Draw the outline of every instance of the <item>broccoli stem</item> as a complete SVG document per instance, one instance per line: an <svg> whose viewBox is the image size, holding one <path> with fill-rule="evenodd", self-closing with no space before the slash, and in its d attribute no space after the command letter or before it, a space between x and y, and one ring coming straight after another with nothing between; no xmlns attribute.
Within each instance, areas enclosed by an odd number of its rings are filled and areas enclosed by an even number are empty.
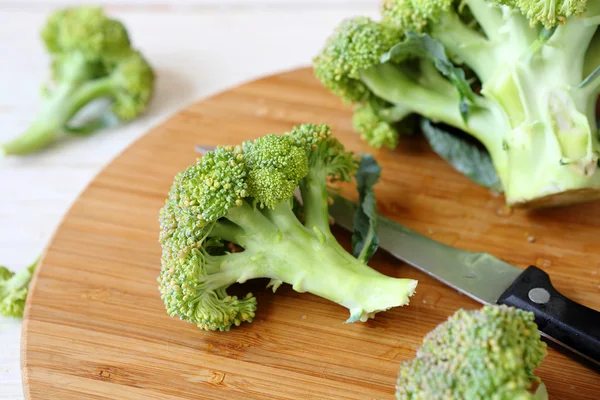
<svg viewBox="0 0 600 400"><path fill-rule="evenodd" d="M291 205L287 202L279 203L274 210L268 209L261 210L264 215L285 234L290 234L301 235L307 232L307 228L301 224L294 213Z"/></svg>
<svg viewBox="0 0 600 400"><path fill-rule="evenodd" d="M457 56L475 72L481 81L485 82L496 74L500 66L509 60L514 60L529 52L531 44L537 40L539 29L531 27L528 21L519 13L513 12L504 17L500 9L482 0L467 0L466 2L484 32L485 37L463 23L458 15L451 13L444 14L440 22L432 27L431 35L441 42L451 55Z"/></svg>
<svg viewBox="0 0 600 400"><path fill-rule="evenodd" d="M487 147L501 146L501 135L504 122L503 118L498 112L498 108L492 103L480 97L477 98L477 103L470 113L467 122L462 118L459 107L459 97L457 91L450 82L444 79L437 73L428 73L426 78L431 83L426 86L421 85L408 77L396 67L390 64L382 64L362 72L361 78L371 91L379 97L391 103L412 109L414 113L422 115L436 122L443 122L462 130L477 138Z"/></svg>
<svg viewBox="0 0 600 400"><path fill-rule="evenodd" d="M416 287L416 281L409 279L393 278L380 273L353 257L340 246L336 240L321 240L301 224L293 214L289 203L282 203L274 210L254 210L247 204L231 209L225 218L240 226L244 226L243 239L244 243L244 252L218 256L208 256L209 274L207 289L212 290L257 278L267 278L292 285L293 290L301 293L308 292L332 301L349 309L351 314L348 322L365 321L376 312L407 304ZM272 230L276 225L277 233ZM375 290L363 290L368 287Z"/></svg>
<svg viewBox="0 0 600 400"><path fill-rule="evenodd" d="M232 242L237 242L241 247L245 244L243 239L244 231L238 226L226 220L220 220L215 223L213 228L211 232L211 236L227 241Z"/></svg>
<svg viewBox="0 0 600 400"><path fill-rule="evenodd" d="M301 224L293 212L289 202L280 203L274 210L254 208L245 201L241 206L230 209L226 216L227 222L219 221L215 225L210 235L233 241L245 247L243 252L217 256L206 255L206 266L209 277L204 290L217 290L235 283L242 283L250 279L265 278L290 284L295 291L311 293L349 308L351 315L347 322L364 321L376 313L393 307L407 304L416 287L415 280L393 278L380 273L355 258L339 244L327 226L320 236ZM363 291L364 287L377 287L377 292Z"/></svg>
<svg viewBox="0 0 600 400"><path fill-rule="evenodd" d="M25 268L17 272L13 275L6 281L0 281L0 288L3 292L7 293L11 293L19 290L24 288L28 286L33 276L34 265L27 268ZM0 294L0 298L5 297Z"/></svg>
<svg viewBox="0 0 600 400"><path fill-rule="evenodd" d="M596 173L600 151L598 140L594 109L596 94L591 95L580 89L571 89L582 80L584 53L578 54L579 60L564 59L556 53L567 46L566 33L572 39L576 37L583 41L590 40L592 35L585 29L573 29L558 36L553 45L545 46L539 57L533 57L529 63L512 63L505 65L501 73L485 83L481 93L499 105L510 123L502 134L503 139L501 147L486 146L492 156L498 174L501 178L508 204L535 207L547 205L567 204L575 200L590 200L600 196L600 176Z"/></svg>
<svg viewBox="0 0 600 400"><path fill-rule="evenodd" d="M586 54L597 29L597 26L588 26L583 23L570 23L558 27L543 49L542 57L546 64L550 65L555 64L558 68L557 73L563 73L559 77L566 79L568 83L574 86L578 84L585 78L584 73L584 67Z"/></svg>
<svg viewBox="0 0 600 400"><path fill-rule="evenodd" d="M304 204L305 219L304 226L301 225L291 208L285 211L286 217L299 224L314 236L314 240L327 244L332 250L337 252L340 259L346 259L346 265L350 268L357 268L357 272L362 273L372 273L377 276L381 275L372 268L364 269L364 263L356 263L357 259L345 250L331 231L330 227L328 205L329 197L327 189L327 182L325 168L316 166L300 183L301 193Z"/></svg>
<svg viewBox="0 0 600 400"><path fill-rule="evenodd" d="M39 113L26 131L15 139L3 145L0 152L13 155L25 155L43 149L57 140L64 134L64 129L79 110L94 100L111 94L115 89L115 81L109 77L81 84L78 79L59 84L45 100Z"/></svg>
<svg viewBox="0 0 600 400"><path fill-rule="evenodd" d="M539 38L540 28L532 27L528 19L520 12L510 11L509 15L506 19L505 25L501 29L502 36L499 37L495 44L499 47L499 51L496 55L495 59L496 63L501 63L506 59L516 59L529 52L532 44Z"/></svg>
<svg viewBox="0 0 600 400"><path fill-rule="evenodd" d="M397 68L390 64L382 64L362 72L361 79L369 88L377 96L393 104L405 105L417 113L425 115L434 120L442 120L454 126L464 127L458 106L459 102L458 96L449 96L445 94L454 87L448 82L438 90L434 91L424 87L409 78Z"/></svg>
<svg viewBox="0 0 600 400"><path fill-rule="evenodd" d="M51 95L42 106L40 111L32 123L26 131L10 142L3 144L2 150L5 154L20 155L27 154L42 149L57 140L66 121L72 117L73 111L70 106L70 99L77 87L77 83L63 83L56 87Z"/></svg>
<svg viewBox="0 0 600 400"><path fill-rule="evenodd" d="M114 94L118 87L118 84L112 76L102 78L87 82L80 86L77 91L73 93L70 106L73 111L73 115L82 108L94 100Z"/></svg>
<svg viewBox="0 0 600 400"><path fill-rule="evenodd" d="M506 150L490 149L498 153L503 152L505 159L504 166L497 169L503 183L508 204L513 206L537 207L570 204L575 200L580 201L592 200L600 197L600 174L596 173L597 167L597 154L587 153L586 150L591 144L585 140L591 136L583 134L580 141L574 136L575 142L581 146L573 145L572 152L577 151L585 152L585 156L577 160L570 160L562 158L565 150L561 148L560 135L567 132L557 132L553 125L547 123L537 125L520 127L506 134L507 146ZM593 146L598 147L596 142Z"/></svg>
<svg viewBox="0 0 600 400"><path fill-rule="evenodd" d="M323 167L316 166L311 169L306 177L300 181L299 185L304 205L304 211L305 225L308 229L312 230L316 228L325 234L330 234L328 204L328 195L326 189L327 173Z"/></svg>
<svg viewBox="0 0 600 400"><path fill-rule="evenodd" d="M239 206L230 208L225 218L237 225L243 230L243 235L247 240L251 240L253 234L258 233L274 236L278 235L278 227L270 221L267 217L252 205L245 201L243 201ZM236 243L239 236L236 236L235 239Z"/></svg>
<svg viewBox="0 0 600 400"><path fill-rule="evenodd" d="M501 9L483 0L466 0L470 10L481 27L489 40L490 44L496 47L496 53L494 57L488 57L491 66L495 65L499 62L509 58L513 59L517 58L529 50L531 44L537 40L541 29L538 27L533 27L525 16L519 12L513 11L509 11L507 8Z"/></svg>
<svg viewBox="0 0 600 400"><path fill-rule="evenodd" d="M505 23L501 10L487 2L482 0L465 0L465 4L468 5L470 11L478 22L487 37L491 40L495 40L499 39L501 29Z"/></svg>
<svg viewBox="0 0 600 400"><path fill-rule="evenodd" d="M481 80L485 80L493 72L493 68L491 68L489 55L493 48L488 40L478 32L465 25L456 14L448 13L443 15L439 23L432 26L432 30L431 35L441 42L448 51L450 56L456 56L473 70Z"/></svg>

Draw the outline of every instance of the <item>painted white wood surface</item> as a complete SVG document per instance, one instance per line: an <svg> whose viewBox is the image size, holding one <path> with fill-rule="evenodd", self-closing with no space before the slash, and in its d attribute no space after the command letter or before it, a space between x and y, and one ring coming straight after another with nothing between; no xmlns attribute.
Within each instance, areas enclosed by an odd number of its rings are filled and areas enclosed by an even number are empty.
<svg viewBox="0 0 600 400"><path fill-rule="evenodd" d="M148 113L136 122L83 139L64 142L46 151L29 157L0 159L0 263L16 270L23 268L41 252L64 214L80 192L110 160L146 131L189 103L256 77L308 64L334 26L343 18L358 14L376 16L379 1L359 1L348 4L341 0L321 0L317 2L303 2L299 0L220 1L187 0L157 1L153 4L174 5L199 4L197 8L149 7L150 2L134 0L124 1L110 0L104 2L115 4L107 10L127 25L135 43L147 56L157 71L158 81L156 96ZM26 127L39 106L39 88L48 75L47 60L38 37L39 30L53 4L64 3L52 0L21 1L1 0L0 8L0 141L8 140ZM21 322L0 317L0 400L17 400L23 398L19 361ZM211 6L218 3L242 5L225 9Z"/></svg>
<svg viewBox="0 0 600 400"><path fill-rule="evenodd" d="M146 7L151 7L162 6L167 8L188 7L198 7L205 8L228 7L232 6L236 8L247 7L245 8L284 7L299 7L304 8L317 6L321 9L328 6L343 6L350 9L357 6L371 5L378 1L368 0L99 0L95 1L91 0L81 0L75 3L82 4L107 5ZM0 0L0 5L19 7L30 7L57 6L71 5L73 2L62 0Z"/></svg>

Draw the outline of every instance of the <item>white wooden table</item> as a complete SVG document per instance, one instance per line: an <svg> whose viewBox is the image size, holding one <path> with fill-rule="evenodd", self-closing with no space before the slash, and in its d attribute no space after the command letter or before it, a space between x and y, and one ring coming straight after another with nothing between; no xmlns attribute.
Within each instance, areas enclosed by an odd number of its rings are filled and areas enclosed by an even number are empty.
<svg viewBox="0 0 600 400"><path fill-rule="evenodd" d="M66 2L54 0L0 0L0 135L0 141L6 141L26 128L39 106L39 89L48 76L48 60L39 39L39 31L49 12L66 4L101 4L106 6L106 11L126 24L134 42L150 60L158 75L156 96L148 113L136 122L83 139L66 142L33 156L0 159L0 263L14 270L23 268L42 252L57 225L74 200L96 174L114 157L149 129L189 103L243 82L268 74L309 64L331 30L341 19L355 15L377 16L379 0L141 0L119 0ZM0 400L15 400L23 398L20 370L20 345L21 321L0 318Z"/></svg>

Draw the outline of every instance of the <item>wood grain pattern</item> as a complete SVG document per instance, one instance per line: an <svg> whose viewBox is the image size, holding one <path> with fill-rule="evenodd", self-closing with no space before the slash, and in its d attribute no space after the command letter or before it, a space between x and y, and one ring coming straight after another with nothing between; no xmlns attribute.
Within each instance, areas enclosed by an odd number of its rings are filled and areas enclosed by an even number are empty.
<svg viewBox="0 0 600 400"><path fill-rule="evenodd" d="M319 85L306 68L262 79L220 94L185 109L144 136L103 170L75 203L56 232L37 273L24 317L22 360L25 393L27 399L123 399L392 399L399 362L412 357L423 336L459 308L476 308L480 305L379 251L370 264L387 275L419 279L420 283L410 305L383 313L367 323L343 324L347 310L310 294L297 294L287 285L273 295L261 280L243 285L258 296L259 309L255 321L226 333L201 331L193 325L168 317L158 293L156 279L160 268L157 217L175 174L196 160L194 145L235 143L271 132L282 132L301 122L327 122L347 147L355 151L371 151L383 166L382 181L376 188L379 212L435 239L465 249L490 252L521 267L535 263L551 274L555 286L570 298L600 310L600 255L598 251L598 228L600 224L600 203L534 212L507 209L502 199L466 180L434 155L419 138L405 140L396 151L368 149L352 131L349 111ZM538 373L546 381L552 399L599 399L600 376L552 350ZM349 234L336 228L336 233L344 245L349 246ZM347 188L345 194L355 199L354 190Z"/></svg>

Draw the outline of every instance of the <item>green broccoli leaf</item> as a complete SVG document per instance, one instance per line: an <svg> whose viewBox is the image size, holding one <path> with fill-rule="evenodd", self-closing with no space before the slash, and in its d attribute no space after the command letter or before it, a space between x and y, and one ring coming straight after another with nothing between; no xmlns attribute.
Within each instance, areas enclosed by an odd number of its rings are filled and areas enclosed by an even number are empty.
<svg viewBox="0 0 600 400"><path fill-rule="evenodd" d="M444 130L438 126L434 126L429 120L423 119L421 125L424 135L434 152L447 162L455 169L476 183L494 190L498 192L502 192L502 185L493 165L491 157L487 151L449 132Z"/></svg>
<svg viewBox="0 0 600 400"><path fill-rule="evenodd" d="M373 187L378 181L381 173L381 168L373 156L368 154L362 154L357 172L355 178L357 182L357 189L359 193L358 206L355 211L354 222L354 228L352 238L352 244L353 254L356 258L365 263L370 259L379 247L379 241L376 231L376 222L377 218L376 209L376 202L374 194Z"/></svg>
<svg viewBox="0 0 600 400"><path fill-rule="evenodd" d="M460 111L463 118L466 122L470 110L470 106L475 102L475 95L469 83L466 78L464 70L455 66L448 58L443 45L438 41L426 34L419 34L412 32L408 32L405 40L395 45L386 53L380 58L382 63L390 61L400 61L414 57L426 58L432 61L439 72L448 78L453 85L457 88L460 98Z"/></svg>

